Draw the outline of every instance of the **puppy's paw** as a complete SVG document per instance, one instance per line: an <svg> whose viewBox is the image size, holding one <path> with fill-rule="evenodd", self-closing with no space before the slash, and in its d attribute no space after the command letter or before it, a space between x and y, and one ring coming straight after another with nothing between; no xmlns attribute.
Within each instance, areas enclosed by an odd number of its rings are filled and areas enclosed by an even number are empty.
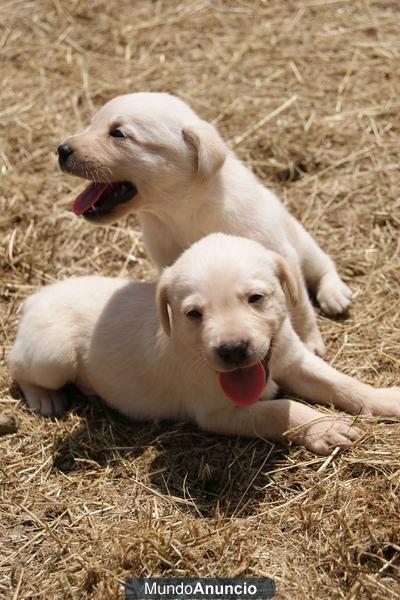
<svg viewBox="0 0 400 600"><path fill-rule="evenodd" d="M373 416L378 416L400 418L400 387L395 387L391 388L382 388L373 390L369 399L365 401L366 412Z"/></svg>
<svg viewBox="0 0 400 600"><path fill-rule="evenodd" d="M67 400L64 393L60 390L51 390L37 386L29 385L21 386L28 406L33 410L46 417L60 417L65 411L67 407Z"/></svg>
<svg viewBox="0 0 400 600"><path fill-rule="evenodd" d="M342 281L336 272L331 272L323 277L320 282L317 294L317 301L323 312L328 315L337 315L343 313L350 305L352 296L352 292L348 286Z"/></svg>
<svg viewBox="0 0 400 600"><path fill-rule="evenodd" d="M320 331L316 327L303 341L306 347L313 353L320 357L324 357L326 352L326 348L321 335Z"/></svg>
<svg viewBox="0 0 400 600"><path fill-rule="evenodd" d="M298 444L304 446L309 450L319 455L328 455L336 447L350 447L360 436L359 431L351 425L352 420L340 417L322 417L304 426L300 429L292 436L288 435Z"/></svg>

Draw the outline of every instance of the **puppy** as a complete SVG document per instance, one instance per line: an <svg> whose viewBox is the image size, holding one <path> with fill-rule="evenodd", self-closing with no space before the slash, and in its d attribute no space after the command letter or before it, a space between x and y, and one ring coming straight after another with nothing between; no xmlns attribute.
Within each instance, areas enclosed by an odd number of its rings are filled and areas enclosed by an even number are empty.
<svg viewBox="0 0 400 600"><path fill-rule="evenodd" d="M336 371L308 350L294 331L288 314L285 297L294 303L297 296L297 283L285 260L254 241L223 234L212 234L196 243L181 255L175 263L164 271L158 285L101 277L85 277L67 280L45 288L26 301L16 341L9 357L10 372L22 388L29 406L44 415L60 415L64 408L63 386L70 381L101 397L109 406L134 419L189 419L210 432L283 440L286 436L318 454L327 454L333 446L351 444L359 435L346 419L327 416L306 405L286 398L271 400L280 385L315 402L330 403L353 414L400 416L400 389L375 389Z"/></svg>
<svg viewBox="0 0 400 600"><path fill-rule="evenodd" d="M92 223L111 223L133 211L138 213L147 252L159 267L171 265L183 250L208 233L220 231L253 239L283 256L289 264L296 278L299 298L296 307L292 307L294 328L310 350L324 355L324 346L307 292L305 282L316 297L323 311L331 315L345 311L350 302L351 292L338 275L333 261L324 253L296 219L289 214L273 193L264 187L253 174L227 147L214 126L202 120L182 100L164 93L136 93L115 98L106 104L94 117L86 130L67 139L58 149L60 166L64 171L93 181L74 202L74 211Z"/></svg>

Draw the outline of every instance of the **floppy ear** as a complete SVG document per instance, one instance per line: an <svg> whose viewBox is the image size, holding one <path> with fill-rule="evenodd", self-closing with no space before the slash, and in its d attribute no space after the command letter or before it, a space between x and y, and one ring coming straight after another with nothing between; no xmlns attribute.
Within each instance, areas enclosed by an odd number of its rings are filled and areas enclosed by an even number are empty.
<svg viewBox="0 0 400 600"><path fill-rule="evenodd" d="M282 287L285 294L287 298L293 306L297 304L298 298L298 287L297 282L293 273L289 265L285 259L278 254L275 254L275 259L277 267L277 275Z"/></svg>
<svg viewBox="0 0 400 600"><path fill-rule="evenodd" d="M158 284L156 292L156 302L160 321L164 332L167 336L171 336L171 327L169 309L168 291L169 287L169 280L168 271L166 270L162 275Z"/></svg>
<svg viewBox="0 0 400 600"><path fill-rule="evenodd" d="M182 136L187 145L194 149L196 154L197 172L201 182L204 183L213 179L225 161L227 151L223 141L215 127L208 123L185 128L182 131Z"/></svg>

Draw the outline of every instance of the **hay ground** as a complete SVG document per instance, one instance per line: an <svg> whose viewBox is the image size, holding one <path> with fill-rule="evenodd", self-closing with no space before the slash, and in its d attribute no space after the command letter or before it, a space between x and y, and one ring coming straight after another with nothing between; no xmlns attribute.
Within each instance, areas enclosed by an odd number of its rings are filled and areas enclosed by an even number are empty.
<svg viewBox="0 0 400 600"><path fill-rule="evenodd" d="M43 284L73 275L99 273L148 279L155 276L144 253L134 217L109 228L92 228L68 210L82 182L57 171L55 149L65 136L81 128L95 109L110 97L129 91L150 90L176 93L217 124L227 140L265 183L273 188L338 263L340 271L356 293L349 317L335 321L319 316L331 364L376 386L398 385L399 345L399 248L400 8L397 0L285 0L198 1L102 0L2 0L0 30L0 118L1 332L4 339L0 409L9 409L18 421L18 432L0 437L0 598L116 598L126 576L273 576L281 598L400 598L399 486L400 424L390 419L359 424L365 434L359 446L328 461L296 448L286 450L261 442L207 435L186 424L130 424L98 404L80 404L61 421L44 420L28 412L11 382L3 361L15 334L21 300Z"/></svg>

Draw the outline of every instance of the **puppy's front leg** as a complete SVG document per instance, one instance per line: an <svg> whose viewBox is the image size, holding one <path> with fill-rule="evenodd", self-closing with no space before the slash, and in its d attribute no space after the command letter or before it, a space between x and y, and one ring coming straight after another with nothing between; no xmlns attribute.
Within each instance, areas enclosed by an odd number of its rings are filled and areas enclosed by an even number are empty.
<svg viewBox="0 0 400 600"><path fill-rule="evenodd" d="M324 356L325 352L325 346L317 324L316 316L307 291L305 282L298 260L297 256L290 247L285 247L283 254L289 263L297 284L297 293L295 302L293 302L293 296L289 293L288 298L293 327L300 338L310 351L320 356Z"/></svg>
<svg viewBox="0 0 400 600"><path fill-rule="evenodd" d="M247 437L260 437L278 441L284 441L289 439L299 445L304 446L316 454L326 455L330 453L332 447L349 445L360 436L358 431L352 427L350 419L327 416L310 407L295 401L286 399L260 401L250 406L241 408L232 405L219 410L201 412L196 419L200 427L211 432L229 435L239 435Z"/></svg>
<svg viewBox="0 0 400 600"><path fill-rule="evenodd" d="M355 379L339 372L309 351L300 340L287 319L282 328L280 337L275 351L278 357L274 364L274 378L279 384L312 401L321 403L332 404L352 414L364 414L376 416L400 417L400 387L376 389Z"/></svg>
<svg viewBox="0 0 400 600"><path fill-rule="evenodd" d="M299 296L296 305L290 307L294 327L299 336L310 351L321 357L325 355L325 346L317 324L316 315L313 308L303 279L301 273L297 276Z"/></svg>

